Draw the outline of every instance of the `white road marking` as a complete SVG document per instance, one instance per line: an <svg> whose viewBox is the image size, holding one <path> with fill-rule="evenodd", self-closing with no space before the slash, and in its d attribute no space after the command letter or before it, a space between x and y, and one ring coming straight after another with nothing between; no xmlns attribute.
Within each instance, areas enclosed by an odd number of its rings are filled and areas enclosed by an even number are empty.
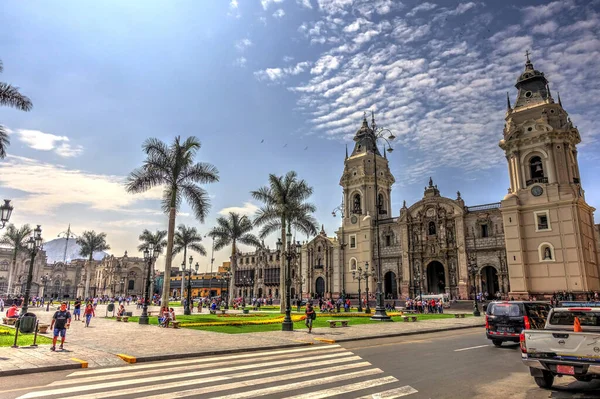
<svg viewBox="0 0 600 399"><path fill-rule="evenodd" d="M382 378L355 383L338 387L308 393L288 398L289 399L319 399L331 397L333 396L364 389L371 388L399 381L394 377L389 376Z"/></svg>
<svg viewBox="0 0 600 399"><path fill-rule="evenodd" d="M481 348L491 346L488 344L486 345L481 345L472 347L457 349L453 351L455 352L465 351L467 350Z"/></svg>
<svg viewBox="0 0 600 399"><path fill-rule="evenodd" d="M136 369L161 368L178 365L192 365L196 363L206 363L214 361L219 361L243 359L247 358L256 359L262 357L267 357L280 354L308 352L317 350L319 351L337 349L342 349L338 344L325 346L315 345L306 347L290 349L276 350L264 352L251 352L231 355L193 358L194 359L153 362L145 364L137 364L133 365L80 371L71 373L66 377L73 377L81 375L103 374L124 371L131 371L133 367Z"/></svg>
<svg viewBox="0 0 600 399"><path fill-rule="evenodd" d="M376 393L368 395L358 398L359 399L393 399L412 394L419 392L410 386L407 385L402 387L388 390L383 392Z"/></svg>

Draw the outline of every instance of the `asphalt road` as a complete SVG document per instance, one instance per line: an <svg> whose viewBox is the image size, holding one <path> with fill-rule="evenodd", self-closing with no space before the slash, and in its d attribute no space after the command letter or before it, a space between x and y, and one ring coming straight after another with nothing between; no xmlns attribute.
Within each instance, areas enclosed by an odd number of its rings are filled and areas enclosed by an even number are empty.
<svg viewBox="0 0 600 399"><path fill-rule="evenodd" d="M162 364L143 363L110 370L95 369L23 375L0 378L0 399L10 399L25 396L29 398L102 397L106 394L127 398L152 396L161 393L169 398L176 391L182 391L182 396L195 397L256 397L281 398L297 395L308 398L319 397L352 398L361 397L380 398L401 396L409 399L432 398L600 398L600 381L581 383L569 377L557 378L553 390L544 390L537 387L527 369L521 363L518 344L506 344L501 348L494 347L486 338L482 328L457 331L342 343L340 348L335 345L298 349L299 353L265 353L243 359L221 360L188 359L180 365L173 362ZM381 381L380 385L369 387L371 381ZM307 380L314 381L314 386L305 386ZM196 395L198 388L207 392ZM223 379L228 374L232 377Z"/></svg>

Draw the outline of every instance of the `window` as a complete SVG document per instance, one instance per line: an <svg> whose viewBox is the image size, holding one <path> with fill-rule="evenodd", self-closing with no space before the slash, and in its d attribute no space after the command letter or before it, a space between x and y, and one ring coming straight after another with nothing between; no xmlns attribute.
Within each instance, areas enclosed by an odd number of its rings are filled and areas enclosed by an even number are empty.
<svg viewBox="0 0 600 399"><path fill-rule="evenodd" d="M385 207L385 203L383 194L379 193L381 194L378 194L378 201L377 205L379 214L386 215L387 213L387 211Z"/></svg>
<svg viewBox="0 0 600 399"><path fill-rule="evenodd" d="M489 236L488 229L488 225L486 224L482 224L481 227L481 237L484 238L488 237Z"/></svg>
<svg viewBox="0 0 600 399"><path fill-rule="evenodd" d="M134 290L135 281L133 280L129 280L128 283L128 290Z"/></svg>
<svg viewBox="0 0 600 399"><path fill-rule="evenodd" d="M350 238L350 248L353 249L357 247L356 242L356 235L351 235Z"/></svg>
<svg viewBox="0 0 600 399"><path fill-rule="evenodd" d="M434 222L432 221L430 221L428 225L428 229L429 235L435 235L436 233L436 227Z"/></svg>
<svg viewBox="0 0 600 399"><path fill-rule="evenodd" d="M255 257L252 257L251 260L252 263L255 263Z"/></svg>
<svg viewBox="0 0 600 399"><path fill-rule="evenodd" d="M542 161L540 157L539 156L535 156L530 159L529 163L530 169L530 173L531 179L541 178L545 177L544 174Z"/></svg>
<svg viewBox="0 0 600 399"><path fill-rule="evenodd" d="M353 197L353 204L352 213L357 214L361 214L361 198L360 194L355 194Z"/></svg>
<svg viewBox="0 0 600 399"><path fill-rule="evenodd" d="M391 237L390 235L386 235L385 238L385 243L387 247L391 246Z"/></svg>
<svg viewBox="0 0 600 399"><path fill-rule="evenodd" d="M356 259L352 258L350 261L350 271L356 271L357 269L357 263Z"/></svg>
<svg viewBox="0 0 600 399"><path fill-rule="evenodd" d="M549 212L547 211L537 211L539 212L534 212L535 221L536 225L536 231L550 231L551 229L549 217Z"/></svg>
<svg viewBox="0 0 600 399"><path fill-rule="evenodd" d="M271 255L273 254L269 255L269 261L273 261L273 255Z"/></svg>

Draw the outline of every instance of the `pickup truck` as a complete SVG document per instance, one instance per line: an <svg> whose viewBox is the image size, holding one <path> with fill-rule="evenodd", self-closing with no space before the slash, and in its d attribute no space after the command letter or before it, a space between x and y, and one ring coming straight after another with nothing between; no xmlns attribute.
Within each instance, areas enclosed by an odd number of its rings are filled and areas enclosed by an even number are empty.
<svg viewBox="0 0 600 399"><path fill-rule="evenodd" d="M565 308L555 308L550 310L543 330L523 330L520 335L520 347L524 364L530 368L530 372L538 386L542 388L550 388L553 384L555 376L571 376L580 381L590 381L595 378L600 378L600 307L567 307ZM579 322L580 328L575 328L576 318Z"/></svg>

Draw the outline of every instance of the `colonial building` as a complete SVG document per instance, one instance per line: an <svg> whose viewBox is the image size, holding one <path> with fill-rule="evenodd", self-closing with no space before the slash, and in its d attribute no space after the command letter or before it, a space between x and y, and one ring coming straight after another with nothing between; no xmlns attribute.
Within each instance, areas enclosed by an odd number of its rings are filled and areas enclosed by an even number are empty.
<svg viewBox="0 0 600 399"><path fill-rule="evenodd" d="M0 248L0 296L9 295L20 295L25 292L25 288L31 259L31 254L27 251L22 251L18 252L15 264L13 271L11 287L9 292L8 286L10 270L13 263L13 250L10 248ZM31 291L32 295L37 295L43 293L42 269L46 263L46 255L44 251L39 251L36 256L34 261L32 286Z"/></svg>

